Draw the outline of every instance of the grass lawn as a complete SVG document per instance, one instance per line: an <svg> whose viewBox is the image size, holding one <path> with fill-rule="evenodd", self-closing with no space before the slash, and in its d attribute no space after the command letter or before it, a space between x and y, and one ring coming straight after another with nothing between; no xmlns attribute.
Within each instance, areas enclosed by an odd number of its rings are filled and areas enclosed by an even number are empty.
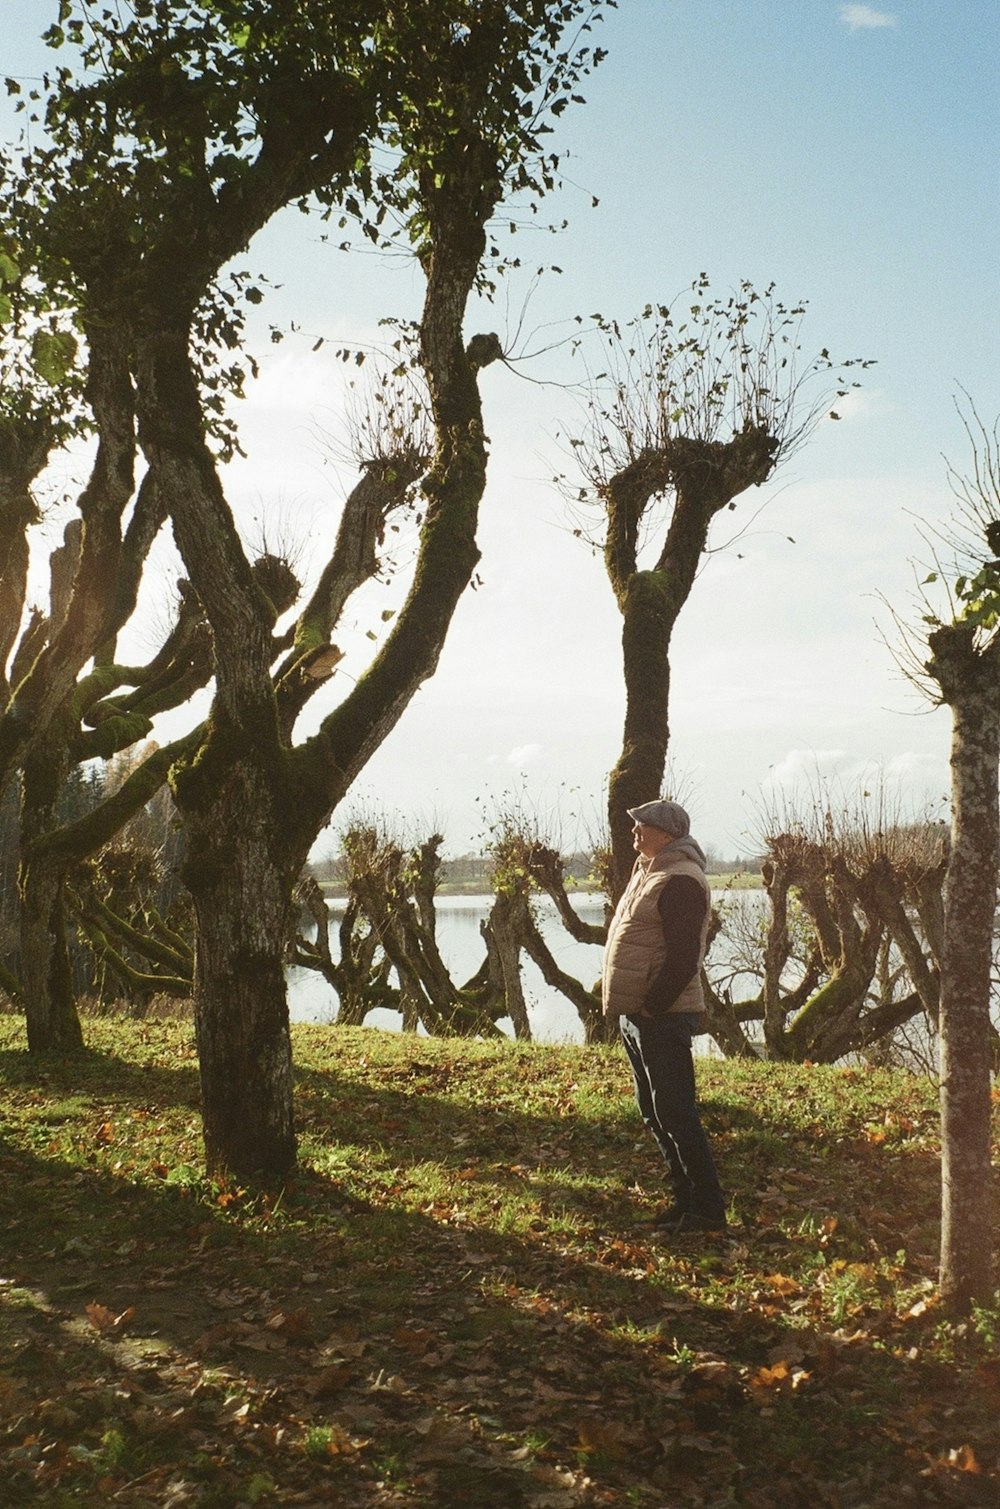
<svg viewBox="0 0 1000 1509"><path fill-rule="evenodd" d="M937 1096L927 1081L883 1072L699 1062L705 1118L732 1201L733 1239L652 1241L645 1224L664 1196L659 1158L636 1116L619 1050L430 1040L372 1030L295 1027L301 1171L280 1193L221 1186L201 1176L196 1058L189 1024L87 1021L88 1052L65 1061L27 1055L20 1020L0 1022L0 1493L2 1505L187 1506L440 1506L449 1509L560 1509L594 1506L868 1509L1000 1503L1000 1308L949 1324L937 1308Z"/></svg>

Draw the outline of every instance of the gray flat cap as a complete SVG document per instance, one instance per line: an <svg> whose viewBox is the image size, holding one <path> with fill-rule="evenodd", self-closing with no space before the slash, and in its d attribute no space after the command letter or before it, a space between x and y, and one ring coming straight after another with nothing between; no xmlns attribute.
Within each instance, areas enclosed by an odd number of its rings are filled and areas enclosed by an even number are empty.
<svg viewBox="0 0 1000 1509"><path fill-rule="evenodd" d="M690 819L685 809L676 802L668 800L656 800L628 810L628 814L635 822L658 828L675 838L686 837L690 831Z"/></svg>

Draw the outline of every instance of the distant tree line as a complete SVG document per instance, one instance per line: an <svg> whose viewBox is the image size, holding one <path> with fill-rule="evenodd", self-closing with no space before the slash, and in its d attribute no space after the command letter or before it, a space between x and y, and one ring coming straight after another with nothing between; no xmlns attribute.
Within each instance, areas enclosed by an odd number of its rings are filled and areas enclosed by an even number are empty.
<svg viewBox="0 0 1000 1509"><path fill-rule="evenodd" d="M438 869L438 894L445 894L452 890L470 893L489 892L496 864L489 854L470 851L454 857L441 857ZM341 894L346 890L350 876L350 863L345 853L335 853L309 862L309 872L316 880ZM578 850L562 855L562 861L567 883L576 888L596 888L600 883L594 868L593 852ZM759 875L763 861L760 856L724 859L710 848L707 852L709 873L714 876L745 874Z"/></svg>

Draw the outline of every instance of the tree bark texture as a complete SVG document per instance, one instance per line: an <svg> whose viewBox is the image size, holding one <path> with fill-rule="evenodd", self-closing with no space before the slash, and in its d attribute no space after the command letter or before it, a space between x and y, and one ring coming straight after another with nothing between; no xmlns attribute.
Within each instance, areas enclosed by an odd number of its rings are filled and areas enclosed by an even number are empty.
<svg viewBox="0 0 1000 1509"><path fill-rule="evenodd" d="M942 1166L942 1212L940 1286L943 1300L951 1309L966 1310L972 1301L986 1302L992 1295L993 1196L991 1155L990 1004L993 934L997 901L998 819L998 761L1000 754L1000 688L992 684L978 695L964 697L952 703L952 844L944 891L944 934L940 1010L940 1043Z"/></svg>
<svg viewBox="0 0 1000 1509"><path fill-rule="evenodd" d="M211 1171L280 1179L294 1165L296 1148L292 1114L292 1067L284 967L293 887L305 853L289 806L285 758L280 741L270 669L274 608L254 579L205 442L200 407L184 329L157 326L141 344L138 388L141 443L163 495L169 498L176 540L212 631L216 696L200 750L173 773L173 789L185 826L187 850L182 875L194 902L197 921L194 990L206 1161Z"/></svg>
<svg viewBox="0 0 1000 1509"><path fill-rule="evenodd" d="M34 852L34 841L49 830L66 769L59 739L35 748L23 770L20 825L21 859L18 879L21 993L26 1019L29 1052L72 1051L82 1047L83 1035L74 997L67 942L64 894L65 861L60 857Z"/></svg>
<svg viewBox="0 0 1000 1509"><path fill-rule="evenodd" d="M284 960L289 931L292 889L297 871L280 857L287 851L282 835L283 810L274 800L273 781L250 756L231 762L207 799L186 809L188 849L182 876L193 898L197 921L194 984L195 1017L202 1092L202 1112L206 1162L210 1171L242 1177L282 1178L295 1162L296 1144L292 1112L292 1066Z"/></svg>

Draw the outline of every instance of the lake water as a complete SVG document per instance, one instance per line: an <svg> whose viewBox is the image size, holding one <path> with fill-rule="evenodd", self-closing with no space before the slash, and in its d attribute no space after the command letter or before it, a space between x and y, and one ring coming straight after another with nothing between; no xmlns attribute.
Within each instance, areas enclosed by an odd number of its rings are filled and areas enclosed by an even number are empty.
<svg viewBox="0 0 1000 1509"><path fill-rule="evenodd" d="M491 895L442 897L436 900L438 948L454 979L464 982L481 964L486 952L479 926L493 904ZM546 1042L583 1042L583 1028L574 1006L546 984L533 962L522 955L522 979L534 1040ZM575 942L562 926L550 898L538 898L536 908L540 929L560 968L589 985L599 978L601 966L601 947ZM293 967L287 976L291 1020L324 1023L334 1021L337 1009L337 995L316 971ZM585 921L600 924L605 906L602 898L574 897L574 907ZM379 1007L368 1014L365 1025L400 1030L401 1014ZM506 1018L497 1023L501 1030L513 1037L512 1023ZM342 915L343 906L335 901L328 904L335 919Z"/></svg>
<svg viewBox="0 0 1000 1509"><path fill-rule="evenodd" d="M492 904L491 895L441 897L436 900L438 946L454 978L462 982L476 972L486 953L479 926ZM522 954L522 981L534 1040L555 1043L583 1043L583 1027L574 1005L546 984L534 963ZM561 969L590 986L600 977L602 952L599 945L582 944L571 938L562 926L550 897L535 898L540 930ZM337 996L317 972L293 967L288 976L290 1014L293 1021L328 1023L335 1019L337 1008ZM583 920L598 925L603 919L604 903L601 897L574 896L573 905ZM365 1024L399 1031L402 1022L399 1013L377 1008L367 1016ZM513 1037L512 1023L506 1018L497 1023L501 1030ZM343 905L335 901L329 904L334 917L342 915ZM702 1038L700 1044L707 1047L709 1040Z"/></svg>

